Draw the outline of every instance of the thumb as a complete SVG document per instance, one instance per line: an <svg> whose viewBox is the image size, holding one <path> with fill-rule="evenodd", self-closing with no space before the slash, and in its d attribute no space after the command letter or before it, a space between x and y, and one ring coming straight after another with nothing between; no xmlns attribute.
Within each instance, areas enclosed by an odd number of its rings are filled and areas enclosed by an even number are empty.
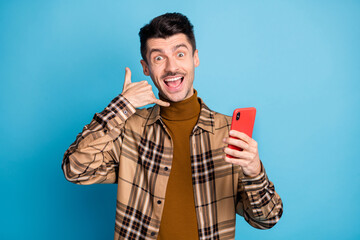
<svg viewBox="0 0 360 240"><path fill-rule="evenodd" d="M129 84L131 83L131 72L129 68L127 66L125 69L125 78L123 88L124 88Z"/></svg>

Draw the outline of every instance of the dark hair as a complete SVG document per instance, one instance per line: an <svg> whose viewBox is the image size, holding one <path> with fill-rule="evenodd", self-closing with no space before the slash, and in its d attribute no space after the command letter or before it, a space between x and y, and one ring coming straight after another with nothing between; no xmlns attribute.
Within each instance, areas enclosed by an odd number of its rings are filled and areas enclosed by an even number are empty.
<svg viewBox="0 0 360 240"><path fill-rule="evenodd" d="M196 49L196 44L193 30L193 26L190 22L187 17L180 13L166 13L155 18L151 20L149 24L147 24L140 29L139 36L140 36L141 52L142 58L147 62L146 56L147 46L147 40L151 38L166 38L179 33L182 33L186 35L193 48L193 53Z"/></svg>

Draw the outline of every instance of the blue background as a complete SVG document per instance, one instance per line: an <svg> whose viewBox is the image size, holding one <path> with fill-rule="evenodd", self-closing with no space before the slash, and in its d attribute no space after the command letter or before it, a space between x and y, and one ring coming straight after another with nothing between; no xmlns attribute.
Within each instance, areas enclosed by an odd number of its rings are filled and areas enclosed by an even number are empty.
<svg viewBox="0 0 360 240"><path fill-rule="evenodd" d="M83 126L91 121L94 113L102 110L122 89L125 67L131 67L134 81L148 79L141 72L138 30L155 16L168 12L178 11L187 15L194 25L201 64L196 71L195 87L208 106L217 111L230 115L234 108L254 106L258 109L253 138L258 141L260 155L269 176L284 201L284 216L274 228L266 231L254 229L238 216L236 228L236 239L356 239L360 238L359 217L360 178L358 149L359 145L360 61L360 1L354 1L167 1L104 1L86 0L0 1L0 60L1 166L0 170L1 198L0 239L112 239L115 221L116 185L79 186L66 182L60 167L64 153Z"/></svg>

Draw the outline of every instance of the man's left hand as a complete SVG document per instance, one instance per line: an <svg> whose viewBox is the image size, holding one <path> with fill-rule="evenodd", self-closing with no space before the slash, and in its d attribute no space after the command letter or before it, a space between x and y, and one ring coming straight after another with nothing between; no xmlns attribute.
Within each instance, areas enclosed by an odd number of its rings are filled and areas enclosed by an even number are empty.
<svg viewBox="0 0 360 240"><path fill-rule="evenodd" d="M258 149L258 145L256 141L244 133L232 129L229 133L230 136L235 138L224 138L223 141L228 144L243 149L242 151L240 150L231 149L228 147L224 147L224 152L234 158L231 158L225 155L224 160L230 163L241 166L244 174L249 177L254 177L258 175L261 171L261 163L259 158Z"/></svg>

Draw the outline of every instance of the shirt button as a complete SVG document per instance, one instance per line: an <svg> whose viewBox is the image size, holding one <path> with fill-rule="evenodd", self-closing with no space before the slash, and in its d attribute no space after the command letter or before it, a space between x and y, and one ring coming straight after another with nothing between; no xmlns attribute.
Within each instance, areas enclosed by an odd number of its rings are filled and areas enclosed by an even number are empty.
<svg viewBox="0 0 360 240"><path fill-rule="evenodd" d="M168 167L164 167L164 170L167 171L168 171Z"/></svg>
<svg viewBox="0 0 360 240"><path fill-rule="evenodd" d="M157 203L160 204L162 203L161 200L158 200Z"/></svg>

